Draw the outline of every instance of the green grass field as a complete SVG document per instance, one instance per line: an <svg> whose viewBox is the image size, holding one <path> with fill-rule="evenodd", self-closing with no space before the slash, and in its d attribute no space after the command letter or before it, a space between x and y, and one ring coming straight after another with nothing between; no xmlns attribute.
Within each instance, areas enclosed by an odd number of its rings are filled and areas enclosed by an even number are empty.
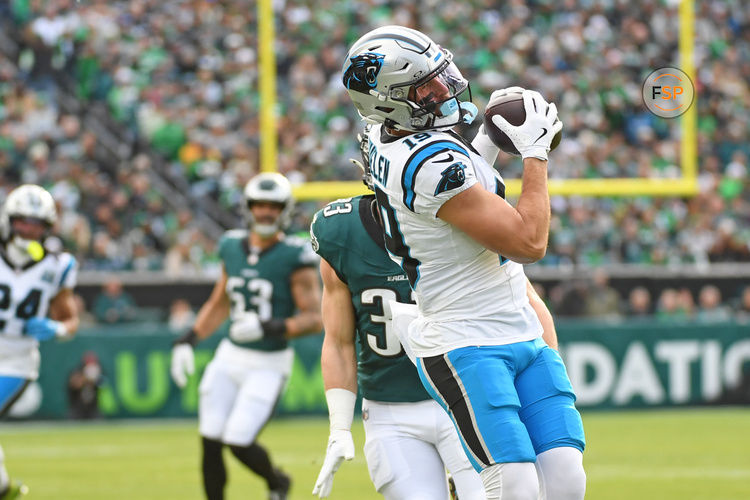
<svg viewBox="0 0 750 500"><path fill-rule="evenodd" d="M588 444L584 460L588 476L587 500L637 500L750 500L750 409L722 408L636 412L584 412ZM128 421L79 424L1 424L0 436L11 475L23 479L30 487L29 500L127 500L202 499L199 478L199 444L195 421ZM327 421L322 418L309 419L276 419L264 429L260 441L271 449L274 460L294 476L291 499L308 499L322 459L327 438ZM364 437L361 425L354 425L357 455L353 462L343 464L336 477L331 499L379 499L370 482L362 452ZM227 499L265 498L265 486L242 467L227 453L230 480Z"/></svg>

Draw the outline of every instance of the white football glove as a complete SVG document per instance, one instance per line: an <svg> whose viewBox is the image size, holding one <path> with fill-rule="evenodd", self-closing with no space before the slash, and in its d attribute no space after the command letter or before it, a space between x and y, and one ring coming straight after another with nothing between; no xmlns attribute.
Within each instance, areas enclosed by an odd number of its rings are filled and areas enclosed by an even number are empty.
<svg viewBox="0 0 750 500"><path fill-rule="evenodd" d="M486 133L485 126L483 123L479 128L477 133L472 141L471 145L491 167L494 163L499 151L499 147L495 145Z"/></svg>
<svg viewBox="0 0 750 500"><path fill-rule="evenodd" d="M344 460L350 461L354 458L355 450L352 435L349 430L331 430L328 442L325 459L318 476L312 494L322 498L328 497L331 493L334 475Z"/></svg>
<svg viewBox="0 0 750 500"><path fill-rule="evenodd" d="M193 374L195 370L194 354L192 346L187 343L177 343L172 349L170 370L172 378L178 387L183 388L187 385L188 376Z"/></svg>
<svg viewBox="0 0 750 500"><path fill-rule="evenodd" d="M493 165L499 152L499 147L495 145L486 133L485 125L481 124L471 144L489 165ZM493 91L485 109L489 108L497 104L500 99L510 93L522 93L525 89L515 86Z"/></svg>
<svg viewBox="0 0 750 500"><path fill-rule="evenodd" d="M548 104L538 92L524 89L522 93L526 115L524 123L519 126L512 125L500 115L493 115L492 119L494 124L507 135L523 158L533 157L546 161L552 139L561 130L563 125L557 118L557 110L555 104ZM492 96L498 97L497 93L503 91L495 91ZM502 90L519 89L514 87Z"/></svg>
<svg viewBox="0 0 750 500"><path fill-rule="evenodd" d="M506 95L512 93L522 93L525 89L518 86L510 87L493 91L487 104L486 108L489 108L497 104L500 99Z"/></svg>
<svg viewBox="0 0 750 500"><path fill-rule="evenodd" d="M258 340L263 337L263 328L257 313L252 311L248 311L233 319L229 329L229 337L236 342L250 342Z"/></svg>

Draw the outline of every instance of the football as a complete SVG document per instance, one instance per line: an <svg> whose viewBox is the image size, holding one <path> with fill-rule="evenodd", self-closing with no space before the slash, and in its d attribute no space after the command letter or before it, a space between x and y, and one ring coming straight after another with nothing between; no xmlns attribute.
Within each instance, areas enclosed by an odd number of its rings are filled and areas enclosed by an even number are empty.
<svg viewBox="0 0 750 500"><path fill-rule="evenodd" d="M484 116L485 131L494 144L506 153L516 156L520 156L520 154L512 142L507 136L493 121L492 117L496 115L503 116L511 125L521 125L525 120L526 116L521 92L513 92L504 96L496 103L491 106L486 108ZM551 143L550 150L554 150L559 145L562 135L561 131L556 134Z"/></svg>

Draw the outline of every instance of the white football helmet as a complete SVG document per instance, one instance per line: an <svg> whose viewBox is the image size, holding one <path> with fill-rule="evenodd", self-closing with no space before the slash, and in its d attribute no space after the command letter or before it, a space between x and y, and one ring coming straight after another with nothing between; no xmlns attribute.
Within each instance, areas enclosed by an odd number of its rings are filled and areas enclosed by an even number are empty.
<svg viewBox="0 0 750 500"><path fill-rule="evenodd" d="M270 236L286 229L291 221L291 217L294 206L291 184L282 174L270 172L265 172L257 175L250 180L244 188L245 210L245 216L248 228L265 237ZM250 209L253 203L258 201L273 202L283 206L281 213L273 224L260 224L256 222Z"/></svg>
<svg viewBox="0 0 750 500"><path fill-rule="evenodd" d="M4 243L6 256L16 265L21 266L32 260L40 260L42 245L49 234L57 219L56 205L50 193L38 185L26 184L18 187L9 193L0 211L0 239ZM13 232L12 222L13 218L21 218L34 219L44 224L47 229L39 240L28 240Z"/></svg>
<svg viewBox="0 0 750 500"><path fill-rule="evenodd" d="M389 128L411 131L450 128L462 122L472 123L478 109L472 104L470 87L452 60L452 54L418 31L400 26L385 26L369 32L354 43L347 54L343 67L343 83L360 115L369 123L383 123ZM466 91L464 102L458 97Z"/></svg>

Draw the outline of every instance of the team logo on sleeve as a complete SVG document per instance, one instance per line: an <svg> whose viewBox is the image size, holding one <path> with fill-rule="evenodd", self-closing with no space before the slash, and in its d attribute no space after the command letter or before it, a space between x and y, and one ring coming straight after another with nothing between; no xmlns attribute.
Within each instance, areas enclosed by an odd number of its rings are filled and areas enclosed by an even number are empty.
<svg viewBox="0 0 750 500"><path fill-rule="evenodd" d="M465 172L466 166L460 162L456 162L441 172L442 177L437 186L435 193L436 196L440 193L454 189L463 185L465 181Z"/></svg>
<svg viewBox="0 0 750 500"><path fill-rule="evenodd" d="M375 88L377 84L377 76L381 69L383 63L384 55L369 52L350 59L351 63L344 73L343 82L347 88L361 92L366 93L371 89Z"/></svg>

